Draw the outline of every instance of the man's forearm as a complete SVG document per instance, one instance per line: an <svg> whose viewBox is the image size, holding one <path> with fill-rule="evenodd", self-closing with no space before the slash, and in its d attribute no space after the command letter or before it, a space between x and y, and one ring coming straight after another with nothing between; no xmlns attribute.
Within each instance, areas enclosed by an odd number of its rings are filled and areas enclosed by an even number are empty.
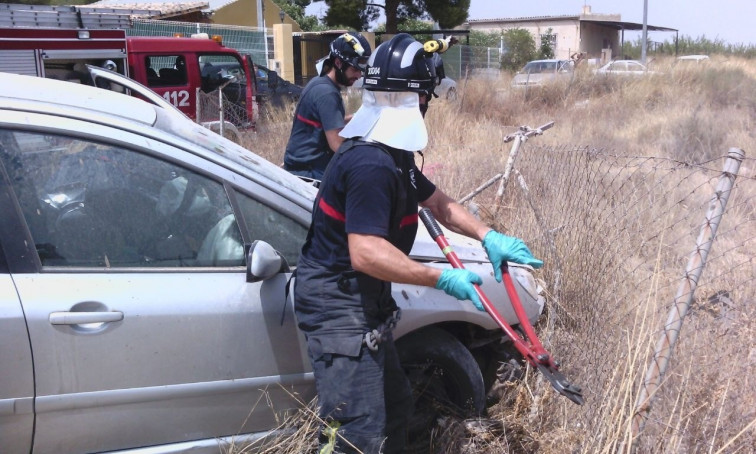
<svg viewBox="0 0 756 454"><path fill-rule="evenodd" d="M422 203L423 206L429 208L438 222L454 232L482 241L483 237L492 229L468 212L465 208L446 195L443 191L437 189L429 199Z"/></svg>
<svg viewBox="0 0 756 454"><path fill-rule="evenodd" d="M435 287L442 270L428 267L411 259L385 239L376 235L348 234L348 244L352 267L356 270L385 281Z"/></svg>

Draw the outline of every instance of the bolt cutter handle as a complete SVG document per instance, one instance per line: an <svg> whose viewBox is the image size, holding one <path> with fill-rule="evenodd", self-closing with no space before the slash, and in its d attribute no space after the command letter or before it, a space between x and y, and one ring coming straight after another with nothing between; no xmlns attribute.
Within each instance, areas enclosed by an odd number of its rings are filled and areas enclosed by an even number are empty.
<svg viewBox="0 0 756 454"><path fill-rule="evenodd" d="M473 284L476 291L485 309L493 319L511 340L516 348L530 364L544 375L558 392L577 404L582 405L583 399L580 388L570 383L558 370L558 364L543 347L528 319L515 288L505 262L502 266L502 275L506 290L521 326L530 344L526 343L522 336L511 327L477 284ZM419 216L434 240L438 244L446 258L454 268L465 269L463 264L451 247L429 208L424 208L419 211Z"/></svg>

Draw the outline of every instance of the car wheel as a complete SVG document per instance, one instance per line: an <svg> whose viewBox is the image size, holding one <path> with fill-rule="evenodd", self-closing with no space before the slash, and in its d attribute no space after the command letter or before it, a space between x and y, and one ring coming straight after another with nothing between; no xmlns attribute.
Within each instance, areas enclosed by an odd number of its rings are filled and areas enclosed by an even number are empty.
<svg viewBox="0 0 756 454"><path fill-rule="evenodd" d="M473 356L461 342L449 333L438 328L427 328L401 338L396 342L400 360L412 386L415 403L415 410L408 427L408 452L428 452L431 438L441 417L452 415L464 418L479 416L485 411L485 391L483 378L479 367Z"/></svg>
<svg viewBox="0 0 756 454"><path fill-rule="evenodd" d="M457 91L455 87L450 87L446 94L446 99L452 101L457 99Z"/></svg>

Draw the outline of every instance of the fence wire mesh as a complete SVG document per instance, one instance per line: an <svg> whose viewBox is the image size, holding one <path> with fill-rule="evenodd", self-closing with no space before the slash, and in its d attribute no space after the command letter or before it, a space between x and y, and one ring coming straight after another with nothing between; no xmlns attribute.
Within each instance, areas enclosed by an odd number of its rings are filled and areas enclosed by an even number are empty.
<svg viewBox="0 0 756 454"><path fill-rule="evenodd" d="M498 200L494 186L473 199L483 213L496 213L500 229L523 238L547 265L539 273L549 294L548 330L544 330L544 344L562 364L562 370L572 382L582 386L586 402L581 408L554 394L548 385L538 380L532 404L540 418L528 422L536 432L560 430L574 439L575 452L613 452L630 449L631 422L642 383L685 271L722 171L724 159L693 165L662 158L617 155L605 150L585 147L541 147L524 144L515 166L528 187L528 198L513 177ZM672 357L635 448L642 452L756 452L754 389L756 385L756 203L756 161L746 156L735 183ZM503 172L506 155L497 166Z"/></svg>
<svg viewBox="0 0 756 454"><path fill-rule="evenodd" d="M239 89L231 90L227 90L230 94L220 88L209 92L197 91L197 122L202 123L215 121L219 121L221 111L223 120L243 129L248 128L252 119L250 119L245 108L246 104L239 102L239 96L243 96L243 92L239 95ZM229 100L229 96L233 98Z"/></svg>
<svg viewBox="0 0 756 454"><path fill-rule="evenodd" d="M131 28L125 30L131 36L173 36L177 34L188 36L198 33L206 33L210 36L217 35L222 36L224 46L235 49L241 54L250 54L254 62L267 64L266 43L267 35L263 29L249 27L170 21L138 19L133 19Z"/></svg>

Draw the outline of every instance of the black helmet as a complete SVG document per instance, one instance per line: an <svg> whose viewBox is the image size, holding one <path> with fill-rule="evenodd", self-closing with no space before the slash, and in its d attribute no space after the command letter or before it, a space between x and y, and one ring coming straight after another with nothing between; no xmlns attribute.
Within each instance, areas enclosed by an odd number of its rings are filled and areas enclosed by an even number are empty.
<svg viewBox="0 0 756 454"><path fill-rule="evenodd" d="M425 51L422 44L406 33L400 33L378 47L369 60L367 70L364 77L364 89L378 91L410 91L430 95L437 84L434 61L431 53Z"/></svg>
<svg viewBox="0 0 756 454"><path fill-rule="evenodd" d="M330 52L329 57L332 63L334 58L338 58L350 66L364 70L366 66L368 58L371 54L371 47L365 37L355 32L348 32L341 35L332 41L330 45Z"/></svg>

